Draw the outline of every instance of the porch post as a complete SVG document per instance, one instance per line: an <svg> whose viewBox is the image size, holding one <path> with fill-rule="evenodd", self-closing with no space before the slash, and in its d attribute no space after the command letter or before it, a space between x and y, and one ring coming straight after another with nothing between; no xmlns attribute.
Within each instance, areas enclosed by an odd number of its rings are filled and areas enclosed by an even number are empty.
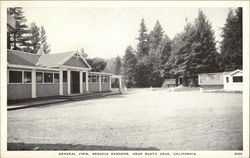
<svg viewBox="0 0 250 158"><path fill-rule="evenodd" d="M89 90L88 79L88 71L86 71L86 76L85 74L86 80L85 78L86 84L86 92L90 91Z"/></svg>
<svg viewBox="0 0 250 158"><path fill-rule="evenodd" d="M68 91L68 95L72 94L71 93L71 71L69 70L67 70L67 77Z"/></svg>
<svg viewBox="0 0 250 158"><path fill-rule="evenodd" d="M60 70L59 75L59 95L63 95L63 70Z"/></svg>
<svg viewBox="0 0 250 158"><path fill-rule="evenodd" d="M122 78L123 77L119 76L119 87L120 93L122 90Z"/></svg>
<svg viewBox="0 0 250 158"><path fill-rule="evenodd" d="M32 79L32 87L31 85L32 89L31 91L32 93L32 98L36 98L37 97L36 94L36 70L34 69L32 69L32 75L31 73Z"/></svg>
<svg viewBox="0 0 250 158"><path fill-rule="evenodd" d="M111 92L112 86L112 81L111 83L112 76L109 76L109 88Z"/></svg>
<svg viewBox="0 0 250 158"><path fill-rule="evenodd" d="M80 87L80 94L84 93L83 92L83 72L81 71L79 71L80 75L80 85L79 83Z"/></svg>
<svg viewBox="0 0 250 158"><path fill-rule="evenodd" d="M99 73L99 91L102 91L101 82L101 75Z"/></svg>

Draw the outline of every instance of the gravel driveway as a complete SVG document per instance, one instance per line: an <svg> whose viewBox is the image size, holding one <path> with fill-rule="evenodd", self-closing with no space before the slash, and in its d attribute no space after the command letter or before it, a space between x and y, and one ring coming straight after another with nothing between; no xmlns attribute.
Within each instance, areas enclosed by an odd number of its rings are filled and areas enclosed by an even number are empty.
<svg viewBox="0 0 250 158"><path fill-rule="evenodd" d="M74 144L108 146L116 146L142 148L152 147L161 150L235 150L242 149L243 144L242 135L243 128L242 113L242 94L234 93L201 93L197 91L181 92L170 92L163 90L159 90L151 91L147 89L139 89L126 94L107 97L99 99L88 100L42 107L32 108L13 111L8 111L8 143L28 143L51 144L61 143L62 144Z"/></svg>

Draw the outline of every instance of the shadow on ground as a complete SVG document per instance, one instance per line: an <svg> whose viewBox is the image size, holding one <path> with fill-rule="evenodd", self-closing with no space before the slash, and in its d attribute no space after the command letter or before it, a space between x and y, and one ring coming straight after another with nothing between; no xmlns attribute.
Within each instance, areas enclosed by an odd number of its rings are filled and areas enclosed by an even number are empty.
<svg viewBox="0 0 250 158"><path fill-rule="evenodd" d="M111 146L106 146L88 145L84 145L78 144L74 145L70 144L34 144L16 143L8 143L7 146L7 150L10 151L21 151L19 150L25 151L44 150L160 150L154 147L142 148L129 147Z"/></svg>

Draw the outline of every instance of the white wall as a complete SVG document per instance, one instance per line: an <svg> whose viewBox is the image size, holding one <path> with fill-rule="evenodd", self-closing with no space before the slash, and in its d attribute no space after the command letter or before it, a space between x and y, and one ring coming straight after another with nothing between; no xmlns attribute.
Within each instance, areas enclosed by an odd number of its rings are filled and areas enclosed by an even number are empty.
<svg viewBox="0 0 250 158"><path fill-rule="evenodd" d="M243 76L243 73L242 72L238 72L232 75L224 75L224 88L225 90L238 91L242 91L243 89L243 82L233 82L233 77L236 76ZM230 78L229 79L229 82L226 82L226 77Z"/></svg>

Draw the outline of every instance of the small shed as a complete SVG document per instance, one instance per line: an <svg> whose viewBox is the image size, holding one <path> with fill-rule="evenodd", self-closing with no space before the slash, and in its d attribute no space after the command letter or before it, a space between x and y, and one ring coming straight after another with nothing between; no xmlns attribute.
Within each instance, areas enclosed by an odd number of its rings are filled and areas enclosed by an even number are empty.
<svg viewBox="0 0 250 158"><path fill-rule="evenodd" d="M210 73L199 74L198 77L199 84L202 88L207 89L222 89L232 91L242 91L243 89L243 71L238 69L233 71L228 72Z"/></svg>
<svg viewBox="0 0 250 158"><path fill-rule="evenodd" d="M223 73L221 72L217 73L211 73L199 74L198 77L198 83L202 88L207 89L223 89Z"/></svg>
<svg viewBox="0 0 250 158"><path fill-rule="evenodd" d="M164 84L163 82L163 86L169 87L173 87L177 86L177 79L173 78L168 78L170 79L165 79Z"/></svg>
<svg viewBox="0 0 250 158"><path fill-rule="evenodd" d="M230 72L226 72L223 74L224 82L224 89L227 90L235 90L239 91L238 90L242 91L243 89L243 74L242 70L237 69L237 70Z"/></svg>

